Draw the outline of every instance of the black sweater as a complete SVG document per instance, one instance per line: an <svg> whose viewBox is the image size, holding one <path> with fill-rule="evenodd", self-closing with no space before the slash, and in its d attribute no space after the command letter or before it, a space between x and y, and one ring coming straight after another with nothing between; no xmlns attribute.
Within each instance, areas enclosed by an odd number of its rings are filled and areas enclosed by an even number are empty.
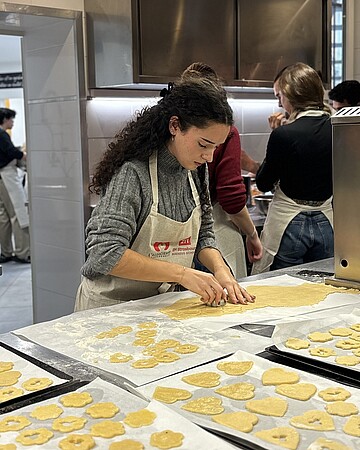
<svg viewBox="0 0 360 450"><path fill-rule="evenodd" d="M13 144L8 133L4 129L0 128L0 168L7 166L12 160L16 159L20 159L23 157L23 153L16 147Z"/></svg>

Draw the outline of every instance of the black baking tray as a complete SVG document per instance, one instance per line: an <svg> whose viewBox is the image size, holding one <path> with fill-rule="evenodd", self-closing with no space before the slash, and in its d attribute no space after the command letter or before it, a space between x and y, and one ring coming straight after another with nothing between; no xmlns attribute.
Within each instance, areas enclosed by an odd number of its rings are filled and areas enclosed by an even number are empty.
<svg viewBox="0 0 360 450"><path fill-rule="evenodd" d="M82 382L78 380L74 380L73 377L55 368L13 348L2 342L0 342L0 346L37 366L55 376L59 378L64 379L64 383L60 384L61 385L50 386L41 390L30 392L18 397L0 403L0 414L3 414L33 403L38 402L75 389L88 382Z"/></svg>
<svg viewBox="0 0 360 450"><path fill-rule="evenodd" d="M301 355L297 355L279 350L274 344L273 346L267 347L264 352L258 355L263 357L292 367L298 369L321 376L353 387L360 388L360 381L359 372L351 370L351 369L339 366L335 366L325 362L305 357ZM275 355L276 359L267 357L270 355Z"/></svg>

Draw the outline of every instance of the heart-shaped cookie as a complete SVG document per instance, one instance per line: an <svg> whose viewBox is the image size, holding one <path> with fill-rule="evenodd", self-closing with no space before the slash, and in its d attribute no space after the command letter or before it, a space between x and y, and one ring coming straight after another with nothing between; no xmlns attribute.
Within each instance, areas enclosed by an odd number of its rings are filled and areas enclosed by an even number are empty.
<svg viewBox="0 0 360 450"><path fill-rule="evenodd" d="M187 383L193 385L200 387L209 387L207 388L218 386L220 383L220 375L214 372L200 372L202 373L197 373L189 375L182 377L182 380Z"/></svg>
<svg viewBox="0 0 360 450"><path fill-rule="evenodd" d="M254 393L255 387L252 383L240 382L233 384L229 385L216 389L215 392L226 397L237 400L246 400L250 399L254 397Z"/></svg>
<svg viewBox="0 0 360 450"><path fill-rule="evenodd" d="M299 444L300 440L300 436L298 432L294 429L289 427L279 427L270 429L259 431L253 434L263 440L288 449L292 450L296 450Z"/></svg>
<svg viewBox="0 0 360 450"><path fill-rule="evenodd" d="M290 384L278 385L275 390L277 394L280 394L290 398L305 401L309 400L316 392L317 390L316 386L310 383L299 383L297 384Z"/></svg>
<svg viewBox="0 0 360 450"><path fill-rule="evenodd" d="M352 450L348 446L339 441L332 440L321 437L320 437L314 441L308 448L308 450Z"/></svg>
<svg viewBox="0 0 360 450"><path fill-rule="evenodd" d="M170 404L175 402L179 400L186 400L192 397L192 393L184 389L181 389L166 387L157 386L153 394L153 398L161 402Z"/></svg>
<svg viewBox="0 0 360 450"><path fill-rule="evenodd" d="M323 411L315 410L310 410L299 416L295 416L290 419L290 424L295 427L299 428L320 431L330 431L335 430L334 422L331 416L327 413Z"/></svg>
<svg viewBox="0 0 360 450"><path fill-rule="evenodd" d="M288 407L288 403L284 400L276 397L267 397L267 398L252 400L248 401L245 405L245 408L251 412L258 413L263 415L280 417L284 416L286 412Z"/></svg>
<svg viewBox="0 0 360 450"><path fill-rule="evenodd" d="M346 422L343 428L343 431L348 434L356 437L360 437L360 416L353 416Z"/></svg>
<svg viewBox="0 0 360 450"><path fill-rule="evenodd" d="M214 415L221 414L224 410L221 399L213 397L201 397L191 401L183 405L181 408L188 411L201 414L210 415Z"/></svg>
<svg viewBox="0 0 360 450"><path fill-rule="evenodd" d="M241 411L230 413L225 413L211 417L214 422L215 422L242 432L249 432L253 430L254 425L258 423L258 418L255 414L247 412Z"/></svg>
<svg viewBox="0 0 360 450"><path fill-rule="evenodd" d="M253 365L253 361L230 361L226 362L221 362L217 364L217 368L222 371L229 375L238 376L242 375L246 373L251 369Z"/></svg>
<svg viewBox="0 0 360 450"><path fill-rule="evenodd" d="M300 379L299 375L295 372L285 370L281 368L272 368L265 371L262 376L262 381L263 385L271 385L290 384L297 383Z"/></svg>

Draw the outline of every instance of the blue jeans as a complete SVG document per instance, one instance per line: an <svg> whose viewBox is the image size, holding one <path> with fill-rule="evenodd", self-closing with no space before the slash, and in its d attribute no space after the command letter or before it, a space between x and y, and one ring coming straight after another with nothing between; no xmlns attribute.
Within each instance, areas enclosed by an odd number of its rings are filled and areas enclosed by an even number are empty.
<svg viewBox="0 0 360 450"><path fill-rule="evenodd" d="M289 224L283 235L278 252L271 266L270 270L275 270L332 257L334 256L334 244L333 229L330 223L324 214L319 211L300 212Z"/></svg>

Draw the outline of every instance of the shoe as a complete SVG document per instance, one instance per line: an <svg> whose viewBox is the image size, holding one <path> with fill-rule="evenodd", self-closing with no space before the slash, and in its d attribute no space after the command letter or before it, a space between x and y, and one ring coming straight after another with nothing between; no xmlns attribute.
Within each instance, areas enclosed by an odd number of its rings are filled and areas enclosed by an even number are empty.
<svg viewBox="0 0 360 450"><path fill-rule="evenodd" d="M31 263L30 255L27 259L23 259L16 257L18 256L13 256L12 259L14 262L21 263Z"/></svg>
<svg viewBox="0 0 360 450"><path fill-rule="evenodd" d="M1 254L0 257L0 264L3 263L5 263L13 260L13 257L12 256L8 256L8 257Z"/></svg>

